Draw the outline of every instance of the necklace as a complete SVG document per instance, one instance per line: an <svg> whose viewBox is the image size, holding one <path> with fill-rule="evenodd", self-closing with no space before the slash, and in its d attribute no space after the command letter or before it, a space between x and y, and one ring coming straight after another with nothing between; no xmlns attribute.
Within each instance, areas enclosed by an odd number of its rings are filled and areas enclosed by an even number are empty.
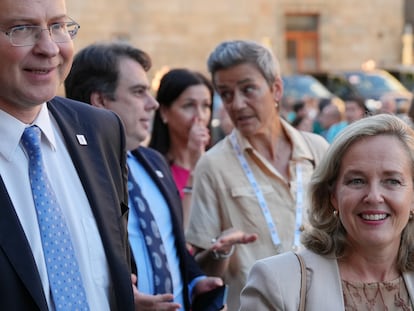
<svg viewBox="0 0 414 311"><path fill-rule="evenodd" d="M375 282L371 283L353 282L342 280L342 284L345 307L345 311L367 311L390 310L412 311L413 309L403 278L401 276L394 280L387 282Z"/></svg>

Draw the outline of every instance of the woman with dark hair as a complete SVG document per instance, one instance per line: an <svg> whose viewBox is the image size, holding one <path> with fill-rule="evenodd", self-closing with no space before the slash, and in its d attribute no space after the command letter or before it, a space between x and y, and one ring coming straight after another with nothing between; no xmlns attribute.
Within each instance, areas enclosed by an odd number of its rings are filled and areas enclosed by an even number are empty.
<svg viewBox="0 0 414 311"><path fill-rule="evenodd" d="M186 69L174 69L162 76L156 98L160 106L155 115L151 140L148 146L157 150L163 154L170 164L171 170L179 191L183 199L184 217L184 225L186 226L188 215L189 198L192 188L192 180L191 173L195 166L199 158L205 151L210 142L210 132L209 128L212 114L213 87L209 80L199 72L193 71Z"/></svg>

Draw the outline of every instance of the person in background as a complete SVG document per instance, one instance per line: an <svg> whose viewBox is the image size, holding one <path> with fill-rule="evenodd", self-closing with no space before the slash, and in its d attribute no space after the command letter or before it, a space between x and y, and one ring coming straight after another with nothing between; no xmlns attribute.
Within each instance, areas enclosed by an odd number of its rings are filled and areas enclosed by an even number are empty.
<svg viewBox="0 0 414 311"><path fill-rule="evenodd" d="M386 93L380 97L381 106L380 106L378 114L379 113L384 113L388 114L397 115L397 103L395 95L391 93Z"/></svg>
<svg viewBox="0 0 414 311"><path fill-rule="evenodd" d="M195 257L207 274L221 276L229 286L228 310L237 310L239 306L239 298L249 270L256 260L262 258L299 247L299 235L306 221L307 207L305 198L308 180L328 146L323 138L312 133L298 131L279 116L278 106L283 94L283 84L281 80L278 63L271 51L262 45L251 41L236 40L221 42L209 56L208 66L216 92L219 94L234 126L233 132L209 149L199 160L195 169L189 228L186 235L187 241L195 247Z"/></svg>
<svg viewBox="0 0 414 311"><path fill-rule="evenodd" d="M367 116L368 112L364 102L364 99L360 97L351 97L344 100L345 104L345 119L348 125Z"/></svg>
<svg viewBox="0 0 414 311"><path fill-rule="evenodd" d="M305 115L306 116L296 116L294 120L291 123L292 126L297 129L301 131L313 132L313 121L309 116Z"/></svg>
<svg viewBox="0 0 414 311"><path fill-rule="evenodd" d="M311 226L303 232L302 243L306 248L298 253L303 258L306 269L306 310L411 310L414 302L414 183L414 131L397 117L386 113L362 119L351 124L337 137L328 150L325 157L314 173L310 186L310 197L311 203L309 218ZM259 310L298 310L301 275L298 258L292 252L257 261L251 270L246 285L241 295L241 311Z"/></svg>
<svg viewBox="0 0 414 311"><path fill-rule="evenodd" d="M170 169L163 156L156 151L141 145L149 134L151 120L158 104L151 94L148 78L146 73L151 67L151 59L147 53L130 45L122 43L92 44L77 53L72 68L65 82L66 96L79 99L103 110L110 110L118 114L124 124L126 135L127 161L129 170L128 175L129 202L130 210L128 225L129 239L138 272L138 289L135 293L137 310L190 310L191 298L221 285L222 279L206 277L186 249L183 227L181 202L177 188L171 175ZM152 237L145 231L150 226L157 233ZM152 250L151 246L156 242L163 251ZM153 218L150 225L142 225L149 218Z"/></svg>
<svg viewBox="0 0 414 311"><path fill-rule="evenodd" d="M200 156L204 153L210 142L210 125L212 114L213 87L210 81L200 73L186 69L172 69L161 78L156 98L160 106L155 114L149 147L154 149L163 154L170 166L173 177L183 200L184 218L184 229L188 225L190 198L192 187L192 172Z"/></svg>
<svg viewBox="0 0 414 311"><path fill-rule="evenodd" d="M347 122L344 119L344 106L342 101L332 99L330 104L327 105L322 111L319 117L320 123L325 130L320 134L329 142L327 143L332 143L332 142L338 133L343 130L343 128L347 126Z"/></svg>
<svg viewBox="0 0 414 311"><path fill-rule="evenodd" d="M72 100L56 97L58 88L66 77L71 67L74 52L73 41L80 26L67 15L65 0L1 0L0 5L0 134L1 138L0 149L0 231L1 239L0 274L3 281L0 286L1 310L134 310L134 303L126 225L127 217L126 159L124 133L121 122L114 113L97 109Z"/></svg>

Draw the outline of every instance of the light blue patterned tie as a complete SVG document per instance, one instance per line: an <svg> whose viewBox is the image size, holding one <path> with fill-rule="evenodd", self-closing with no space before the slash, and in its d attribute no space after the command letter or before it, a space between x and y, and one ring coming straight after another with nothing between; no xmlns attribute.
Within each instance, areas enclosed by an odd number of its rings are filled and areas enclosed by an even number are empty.
<svg viewBox="0 0 414 311"><path fill-rule="evenodd" d="M66 222L44 168L40 146L41 130L36 126L32 126L25 129L21 139L22 145L26 151L29 158L29 174L34 202L36 209L41 238L48 275L52 296L56 310L89 310L88 304L77 261Z"/></svg>

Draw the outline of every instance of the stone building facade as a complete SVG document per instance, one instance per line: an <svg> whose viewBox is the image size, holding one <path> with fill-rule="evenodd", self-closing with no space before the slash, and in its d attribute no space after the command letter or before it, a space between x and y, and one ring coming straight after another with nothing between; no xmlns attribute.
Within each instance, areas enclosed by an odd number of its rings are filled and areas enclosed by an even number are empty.
<svg viewBox="0 0 414 311"><path fill-rule="evenodd" d="M230 39L248 39L263 42L273 49L280 59L282 72L302 71L295 63L296 57L303 58L303 63L312 64L305 70L334 70L359 68L363 62L371 59L381 66L390 66L401 62L402 41L401 37L404 27L404 0L257 0L101 0L67 0L68 14L81 24L80 35L76 38L75 47L79 49L93 42L117 39L127 41L148 52L153 57L153 67L149 76L153 76L164 67L188 67L206 72L206 59L209 53L220 41ZM309 31L306 24L310 24L312 36L310 46L301 34L306 36ZM291 26L296 40L289 42L288 37ZM303 51L297 55L297 47L302 44Z"/></svg>

